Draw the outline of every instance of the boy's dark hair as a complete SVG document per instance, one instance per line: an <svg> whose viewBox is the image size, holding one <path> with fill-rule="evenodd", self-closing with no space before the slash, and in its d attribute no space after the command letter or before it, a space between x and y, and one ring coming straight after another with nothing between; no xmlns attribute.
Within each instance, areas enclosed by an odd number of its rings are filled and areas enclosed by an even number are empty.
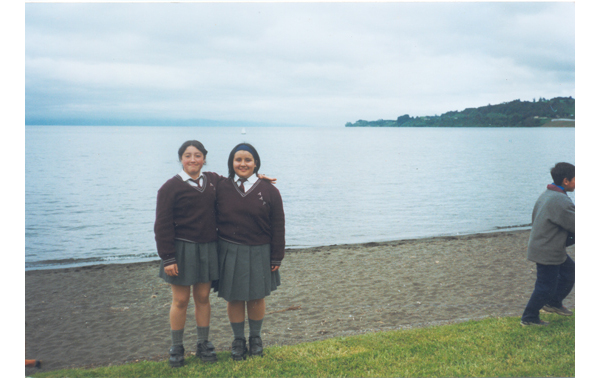
<svg viewBox="0 0 600 378"><path fill-rule="evenodd" d="M181 161L183 154L185 151L189 146L193 146L199 150L204 155L205 159L207 154L208 153L202 143L196 140L188 140L182 144L178 151L179 160Z"/></svg>
<svg viewBox="0 0 600 378"><path fill-rule="evenodd" d="M554 184L561 186L563 185L563 180L566 179L570 182L575 176L575 166L572 164L564 162L560 162L555 165L551 170L551 174Z"/></svg>
<svg viewBox="0 0 600 378"><path fill-rule="evenodd" d="M254 174L258 173L261 164L260 162L260 158L258 153L254 147L248 143L240 143L234 147L230 153L228 160L229 178L235 177L235 172L233 167L233 163L234 157L236 152L242 150L247 151L251 153L255 161L255 165Z"/></svg>

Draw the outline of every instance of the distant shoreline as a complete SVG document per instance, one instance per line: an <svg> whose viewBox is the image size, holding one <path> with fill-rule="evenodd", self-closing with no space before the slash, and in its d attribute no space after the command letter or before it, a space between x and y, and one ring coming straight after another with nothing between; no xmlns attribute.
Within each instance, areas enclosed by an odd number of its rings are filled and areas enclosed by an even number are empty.
<svg viewBox="0 0 600 378"><path fill-rule="evenodd" d="M543 128L556 127L575 128L575 121L559 121L555 122L548 122L542 125L538 126L344 126L347 128L438 128L442 129L453 128L471 128L469 129L484 128L490 129L497 128L507 129L514 128L523 128L532 129Z"/></svg>
<svg viewBox="0 0 600 378"><path fill-rule="evenodd" d="M539 127L554 120L575 120L575 99L571 97L557 97L549 100L542 98L534 102L516 100L494 105L481 106L477 108L467 108L461 111L450 111L440 115L411 117L408 113L403 115L394 120L381 119L374 121L368 121L361 119L353 123L347 122L345 127L477 127Z"/></svg>
<svg viewBox="0 0 600 378"><path fill-rule="evenodd" d="M539 127L570 127L575 128L575 120L553 120L551 121L546 123Z"/></svg>

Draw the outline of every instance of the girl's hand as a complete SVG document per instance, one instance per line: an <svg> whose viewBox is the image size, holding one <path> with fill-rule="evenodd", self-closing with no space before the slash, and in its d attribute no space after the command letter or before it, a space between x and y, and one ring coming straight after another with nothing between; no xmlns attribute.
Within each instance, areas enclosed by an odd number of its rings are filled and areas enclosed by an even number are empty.
<svg viewBox="0 0 600 378"><path fill-rule="evenodd" d="M257 176L259 179L263 179L268 181L272 184L275 184L277 180L276 178L270 178L262 174L257 174Z"/></svg>
<svg viewBox="0 0 600 378"><path fill-rule="evenodd" d="M177 264L171 264L173 265L169 265L164 268L165 273L169 276L178 276L178 268Z"/></svg>
<svg viewBox="0 0 600 378"><path fill-rule="evenodd" d="M278 270L280 266L272 265L271 266L271 271L274 272Z"/></svg>

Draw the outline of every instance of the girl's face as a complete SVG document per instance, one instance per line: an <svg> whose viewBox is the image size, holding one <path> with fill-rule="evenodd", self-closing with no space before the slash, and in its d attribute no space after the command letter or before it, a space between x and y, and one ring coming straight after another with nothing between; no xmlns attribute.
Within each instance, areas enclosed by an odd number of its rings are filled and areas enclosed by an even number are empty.
<svg viewBox="0 0 600 378"><path fill-rule="evenodd" d="M205 158L203 153L193 146L188 146L182 155L181 161L184 171L191 177L195 179L199 176L202 168L205 162Z"/></svg>
<svg viewBox="0 0 600 378"><path fill-rule="evenodd" d="M256 165L253 156L250 152L241 150L235 153L233 161L233 168L236 174L241 178L249 178L254 172Z"/></svg>

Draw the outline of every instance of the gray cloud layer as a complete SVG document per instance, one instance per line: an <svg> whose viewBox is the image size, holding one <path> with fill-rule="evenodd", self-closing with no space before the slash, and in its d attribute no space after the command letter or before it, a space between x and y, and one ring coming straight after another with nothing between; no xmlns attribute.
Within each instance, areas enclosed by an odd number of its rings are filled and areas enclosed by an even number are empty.
<svg viewBox="0 0 600 378"><path fill-rule="evenodd" d="M516 99L529 100L540 97L574 96L575 46L574 3L230 3L52 4L26 3L26 119L153 119L207 119L336 126L359 119L393 119L402 114L429 115Z"/></svg>

